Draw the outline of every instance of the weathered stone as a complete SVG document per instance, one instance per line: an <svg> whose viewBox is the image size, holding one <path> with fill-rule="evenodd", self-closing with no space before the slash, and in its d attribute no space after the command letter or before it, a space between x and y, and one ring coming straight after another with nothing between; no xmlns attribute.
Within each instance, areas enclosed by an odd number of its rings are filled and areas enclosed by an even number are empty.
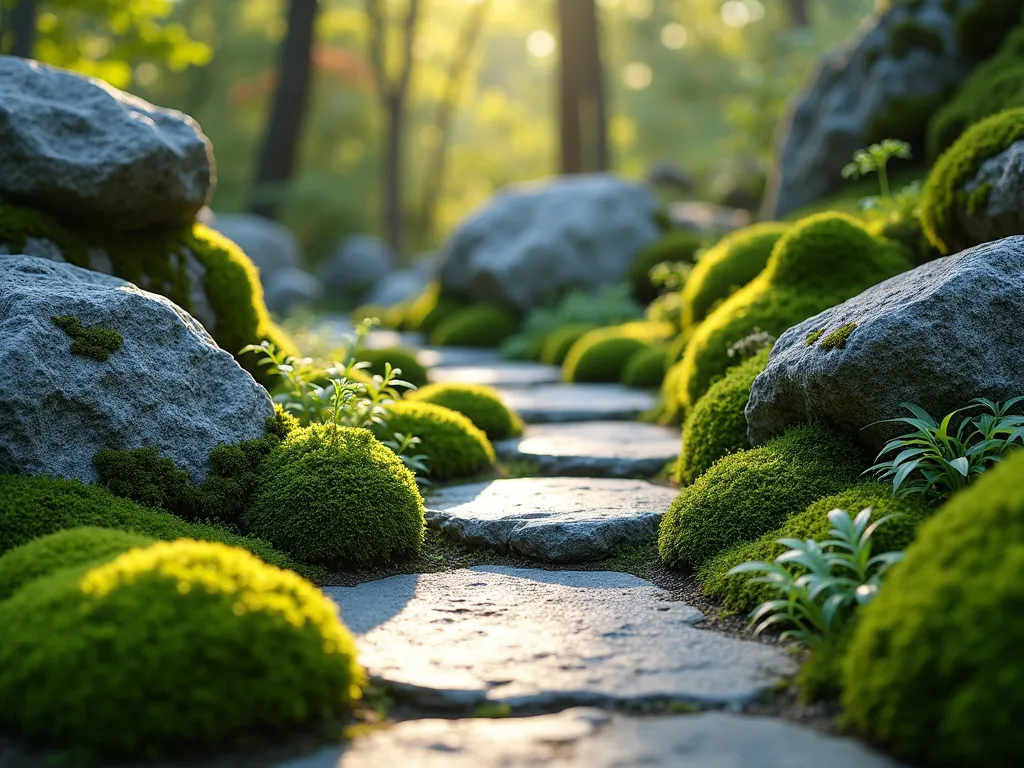
<svg viewBox="0 0 1024 768"><path fill-rule="evenodd" d="M218 214L215 218L213 227L238 245L261 271L261 280L266 288L268 274L286 268L300 268L302 261L302 249L294 234L285 226L260 216L248 214Z"/></svg>
<svg viewBox="0 0 1024 768"><path fill-rule="evenodd" d="M277 768L367 768L379 766L414 766L424 768L623 768L637 766L648 768L806 768L814 765L835 768L897 768L898 763L852 739L829 736L814 729L777 719L719 712L647 717L630 717L591 708L572 708L558 713L521 718L493 719L476 718L411 720L372 731L343 746L327 747L313 754L279 764Z"/></svg>
<svg viewBox="0 0 1024 768"><path fill-rule="evenodd" d="M958 195L956 216L974 242L990 242L1014 235L1024 234L1024 141L1018 141L1002 152L985 160L977 173L966 185L964 190L967 194L962 201ZM972 194L976 192L983 195L981 202L971 206Z"/></svg>
<svg viewBox="0 0 1024 768"><path fill-rule="evenodd" d="M778 218L843 187L841 172L856 150L879 139L892 137L912 140L912 132L922 136L930 115L943 104L943 93L959 84L971 70L968 62L958 47L955 33L957 9L945 0L921 0L917 2L893 2L848 48L828 54L821 62L815 79L809 90L801 96L781 128L783 138L765 203L765 218ZM921 43L932 40L933 50Z"/></svg>
<svg viewBox="0 0 1024 768"><path fill-rule="evenodd" d="M194 120L179 112L157 107L98 80L12 56L1 56L0 61L0 198L51 212L58 217L96 227L128 231L155 225L174 226L190 222L205 202L212 184L213 162L210 144Z"/></svg>
<svg viewBox="0 0 1024 768"><path fill-rule="evenodd" d="M523 310L550 302L561 294L573 288L592 289L621 279L637 253L660 236L653 217L659 205L649 190L607 174L592 174L512 187L494 197L489 204L462 224L448 243L442 257L440 280L448 292L482 302L496 302Z"/></svg>
<svg viewBox="0 0 1024 768"><path fill-rule="evenodd" d="M587 478L576 479L530 477L444 487L428 495L427 523L464 543L512 550L543 561L563 563L600 560L617 547L643 544L656 533L661 517L678 493L676 489L652 484L642 480Z"/></svg>
<svg viewBox="0 0 1024 768"><path fill-rule="evenodd" d="M394 259L388 246L376 236L365 234L348 236L327 256L320 268L319 275L329 293L350 298L358 298L389 273Z"/></svg>
<svg viewBox="0 0 1024 768"><path fill-rule="evenodd" d="M534 425L527 427L523 436L495 443L494 447L499 458L527 460L537 463L541 474L557 476L610 477L644 477L654 475L678 455L680 448L680 430L656 425L619 421Z"/></svg>
<svg viewBox="0 0 1024 768"><path fill-rule="evenodd" d="M656 405L656 396L647 391L629 388L615 384L557 384L524 389L502 389L501 393L507 404L518 412L527 424L546 423L561 423L591 421L612 421L633 420Z"/></svg>
<svg viewBox="0 0 1024 768"><path fill-rule="evenodd" d="M751 440L758 445L797 423L820 419L835 424L873 451L878 451L888 439L907 430L906 425L876 424L881 420L908 415L900 403L911 402L939 418L981 396L1001 402L1024 393L1024 371L1020 330L1024 323L1024 237L1012 237L932 261L873 287L863 293L786 331L774 346L766 370L754 381L746 412ZM830 333L854 323L845 345L830 350L822 348ZM824 332L812 346L806 343L809 333L820 330Z"/></svg>
<svg viewBox="0 0 1024 768"><path fill-rule="evenodd" d="M795 671L795 663L783 648L735 639L694 627L704 616L686 603L668 600L668 593L639 578L623 573L551 571L486 566L438 573L398 576L353 587L327 587L324 592L339 604L346 623L356 636L361 661L370 673L404 699L424 705L465 711L487 702L538 708L576 704L605 705L669 700L711 706L740 706L754 699Z"/></svg>
<svg viewBox="0 0 1024 768"><path fill-rule="evenodd" d="M301 269L293 267L285 267L266 274L260 274L264 287L264 297L268 309L279 315L286 316L299 307L313 304L322 297L323 287L317 278Z"/></svg>
<svg viewBox="0 0 1024 768"><path fill-rule="evenodd" d="M201 481L209 471L209 452L220 443L231 444L265 435L265 419L274 414L269 396L192 317L166 299L111 276L31 256L5 256L0 273L0 365L6 373L0 380L0 470L94 480L98 478L91 459L100 448L120 449L153 446L188 472L193 480ZM118 331L124 342L103 361L72 352L72 337L53 322L54 316L73 316L86 328L101 327Z"/></svg>
<svg viewBox="0 0 1024 768"><path fill-rule="evenodd" d="M482 384L498 387L531 387L558 382L562 376L560 367L531 362L501 361L478 366L449 366L440 368L432 372L432 380L438 382L456 382L470 384Z"/></svg>

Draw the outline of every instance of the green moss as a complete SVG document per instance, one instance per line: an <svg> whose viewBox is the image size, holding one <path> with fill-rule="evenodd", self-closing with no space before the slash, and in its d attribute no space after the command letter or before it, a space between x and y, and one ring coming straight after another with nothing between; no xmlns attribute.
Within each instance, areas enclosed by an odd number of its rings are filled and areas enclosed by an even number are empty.
<svg viewBox="0 0 1024 768"><path fill-rule="evenodd" d="M407 400L390 405L386 429L376 429L379 436L397 433L416 436L422 441L414 451L428 457L429 480L445 481L470 476L492 465L496 459L493 448L485 433L462 414L445 407L431 403Z"/></svg>
<svg viewBox="0 0 1024 768"><path fill-rule="evenodd" d="M379 349L360 348L357 355L358 360L371 363L367 371L373 375L384 375L386 363L390 363L392 367L401 369L401 379L405 380L418 387L425 385L428 380L428 373L426 367L419 362L414 351L399 346Z"/></svg>
<svg viewBox="0 0 1024 768"><path fill-rule="evenodd" d="M680 424L684 417L679 395L682 390L682 383L683 366L681 362L676 362L668 367L662 383L659 402L660 415L659 422L667 424Z"/></svg>
<svg viewBox="0 0 1024 768"><path fill-rule="evenodd" d="M619 382L626 365L632 356L654 343L668 338L673 330L670 324L664 323L638 321L608 328L598 329L587 333L578 339L566 355L562 368L563 379L568 382Z"/></svg>
<svg viewBox="0 0 1024 768"><path fill-rule="evenodd" d="M748 401L753 381L766 367L770 351L764 351L732 368L701 397L686 418L683 431L682 450L678 459L677 474L680 482L686 486L692 483L722 457L750 447L744 410Z"/></svg>
<svg viewBox="0 0 1024 768"><path fill-rule="evenodd" d="M720 302L751 281L763 270L776 243L789 228L787 224L771 222L753 225L726 236L698 260L681 293L681 323L684 330L691 329L704 319L711 311L716 302Z"/></svg>
<svg viewBox="0 0 1024 768"><path fill-rule="evenodd" d="M411 555L420 549L425 524L423 502L412 474L392 451L380 444L368 430L314 425L292 431L262 464L260 480L244 520L247 530L306 562L335 566L363 566Z"/></svg>
<svg viewBox="0 0 1024 768"><path fill-rule="evenodd" d="M1022 22L1022 9L1019 0L976 0L956 15L956 38L958 46L968 57L977 62L983 61L996 53L1005 40L1007 33Z"/></svg>
<svg viewBox="0 0 1024 768"><path fill-rule="evenodd" d="M32 540L7 552L0 557L0 602L10 597L24 585L62 569L108 561L133 548L148 546L155 541L150 538L121 530L92 527L82 527L61 531Z"/></svg>
<svg viewBox="0 0 1024 768"><path fill-rule="evenodd" d="M970 217L982 212L987 206L993 187L990 182L982 182L975 187L968 195L967 202L967 212Z"/></svg>
<svg viewBox="0 0 1024 768"><path fill-rule="evenodd" d="M840 697L842 690L842 667L850 645L856 624L856 612L838 631L823 640L811 653L796 675L795 681L800 691L801 700L805 703L812 703L820 701L835 701Z"/></svg>
<svg viewBox="0 0 1024 768"><path fill-rule="evenodd" d="M487 304L479 304L457 310L438 323L429 337L431 344L441 346L454 346L490 348L498 346L503 341L516 333L519 327L519 322L513 314L498 306Z"/></svg>
<svg viewBox="0 0 1024 768"><path fill-rule="evenodd" d="M29 584L0 606L0 720L24 737L90 757L156 757L193 748L218 746L255 733L265 736L308 725L329 714L346 715L365 684L352 636L339 621L336 606L318 590L296 575L267 566L243 551L207 542L179 541L131 551L104 565L62 571Z"/></svg>
<svg viewBox="0 0 1024 768"><path fill-rule="evenodd" d="M825 329L819 328L809 332L805 338L805 346L810 347L814 345L825 333Z"/></svg>
<svg viewBox="0 0 1024 768"><path fill-rule="evenodd" d="M636 352L629 358L622 372L621 381L626 386L642 388L659 388L666 373L667 345L661 344L653 344Z"/></svg>
<svg viewBox="0 0 1024 768"><path fill-rule="evenodd" d="M51 321L72 339L71 350L72 354L89 357L99 362L105 362L111 353L117 351L123 345L123 337L115 330L98 326L84 327L79 318L72 316L54 316Z"/></svg>
<svg viewBox="0 0 1024 768"><path fill-rule="evenodd" d="M1015 766L1024 748L1020 717L1024 710L1024 583L1024 465L1024 451L1017 451L963 492L953 496L921 529L902 562L892 568L877 598L863 610L845 662L843 702L849 722L876 743L909 763L950 766Z"/></svg>
<svg viewBox="0 0 1024 768"><path fill-rule="evenodd" d="M869 287L912 267L906 252L900 245L872 236L859 221L843 214L823 213L799 221L777 242L766 267L756 278L720 305L695 329L684 354L679 398L684 409L690 409L715 379L723 375L734 361L728 355L729 346L759 329L777 337L790 327L848 299Z"/></svg>
<svg viewBox="0 0 1024 768"><path fill-rule="evenodd" d="M200 224L176 230L129 233L72 230L41 211L0 202L0 243L7 244L14 254L23 251L29 238L45 239L55 244L67 261L79 267L90 268L90 249L101 249L110 259L111 273L145 289L165 296L187 311L194 313L188 271L188 255L192 256L204 268L203 292L216 317L215 324L207 329L221 347L234 354L248 344L270 339L287 352L294 351L291 343L279 328L273 324L265 306L257 269L236 245L218 233ZM239 357L239 362L258 378L265 375L252 355Z"/></svg>
<svg viewBox="0 0 1024 768"><path fill-rule="evenodd" d="M845 348L847 342L850 336L857 327L857 323L847 323L830 333L822 339L820 346L821 350L826 352L833 351L837 349Z"/></svg>
<svg viewBox="0 0 1024 768"><path fill-rule="evenodd" d="M636 255L625 276L632 287L632 295L642 304L648 304L659 295L659 290L650 280L649 273L652 268L661 263L693 263L702 243L699 236L687 230L678 229L669 231L659 240L645 247Z"/></svg>
<svg viewBox="0 0 1024 768"><path fill-rule="evenodd" d="M540 352L540 360L546 364L557 365L561 366L569 350L580 338L588 332L595 329L594 324L584 323L576 323L563 326L549 334L544 340Z"/></svg>
<svg viewBox="0 0 1024 768"><path fill-rule="evenodd" d="M916 21L908 20L893 26L890 31L889 44L890 53L897 59L903 59L913 50L917 49L926 51L937 57L944 55L945 51L945 45L940 35L933 30L924 27Z"/></svg>
<svg viewBox="0 0 1024 768"><path fill-rule="evenodd" d="M780 526L792 515L804 509L812 502L851 486L865 465L863 458L848 439L819 426L800 426L760 447L725 456L678 495L662 520L659 532L659 553L669 566L696 568L713 556L740 543L756 539Z"/></svg>
<svg viewBox="0 0 1024 768"><path fill-rule="evenodd" d="M1005 111L981 121L965 132L948 151L939 158L926 184L922 206L922 223L928 239L944 254L957 252L978 244L959 220L958 211L968 206L968 194L963 188L977 173L985 160L998 154L1016 142L1024 139L1024 108Z"/></svg>
<svg viewBox="0 0 1024 768"><path fill-rule="evenodd" d="M522 435L523 423L519 416L504 403L499 393L494 388L482 385L454 383L440 383L429 385L407 395L406 401L423 401L444 407L462 414L486 434L489 440L502 440Z"/></svg>
<svg viewBox="0 0 1024 768"><path fill-rule="evenodd" d="M894 498L889 484L865 482L850 485L847 489L814 502L756 540L739 544L707 560L698 571L697 580L704 592L730 610L747 613L764 601L775 597L777 593L770 586L751 582L748 575L726 575L732 567L748 561L771 562L787 549L777 541L784 538L827 540L832 526L827 514L834 509L842 509L852 516L870 506L873 510L872 520L878 520L887 515L898 515L877 528L872 540L872 554L904 549L914 540L917 528L932 512L920 499Z"/></svg>
<svg viewBox="0 0 1024 768"><path fill-rule="evenodd" d="M450 315L466 306L465 301L444 294L438 282L430 282L424 291L407 305L402 325L405 330L416 331L428 336L433 332L437 325Z"/></svg>

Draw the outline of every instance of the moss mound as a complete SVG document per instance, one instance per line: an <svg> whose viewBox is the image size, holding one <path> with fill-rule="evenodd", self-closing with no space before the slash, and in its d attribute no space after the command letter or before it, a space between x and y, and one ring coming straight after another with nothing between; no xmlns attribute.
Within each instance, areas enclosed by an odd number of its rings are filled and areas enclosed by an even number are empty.
<svg viewBox="0 0 1024 768"><path fill-rule="evenodd" d="M878 520L887 515L898 515L878 528L872 539L872 554L904 549L913 541L918 525L931 514L931 509L920 500L892 497L891 485L866 481L814 502L803 511L790 517L778 528L753 541L740 544L706 561L697 574L698 582L706 593L720 601L727 608L738 611L749 611L765 600L773 598L777 593L766 585L751 583L747 575L729 576L725 574L733 567L750 560L771 562L787 548L777 542L779 538L813 539L820 542L828 538L832 526L827 516L832 509L841 509L853 516L868 507L873 508L872 520Z"/></svg>
<svg viewBox="0 0 1024 768"><path fill-rule="evenodd" d="M358 696L365 676L355 660L355 641L339 620L335 606L317 589L294 574L265 565L247 553L218 544L184 540L131 551L101 566L63 571L27 585L0 607L0 718L26 737L94 756L154 757L184 748L213 746L248 733L280 732L333 713L344 714Z"/></svg>
<svg viewBox="0 0 1024 768"><path fill-rule="evenodd" d="M101 249L110 257L111 273L148 290L165 296L190 313L196 314L188 272L189 258L194 258L204 268L203 286L205 298L216 318L215 324L207 329L221 347L235 355L247 344L270 340L286 352L294 353L294 346L283 332L272 323L264 302L257 269L237 245L218 233L200 224L176 230L123 233L71 230L49 215L35 209L11 205L0 201L0 244L7 244L13 253L23 252L28 238L41 238L55 243L67 261L79 267L90 268L90 249ZM254 355L239 356L239 362L261 381L266 381L265 370L257 366Z"/></svg>
<svg viewBox="0 0 1024 768"><path fill-rule="evenodd" d="M260 480L245 518L247 530L303 561L333 566L362 565L388 561L419 551L425 526L423 501L411 472L391 450L380 444L368 430L317 424L295 430L264 462Z"/></svg>
<svg viewBox="0 0 1024 768"><path fill-rule="evenodd" d="M963 188L977 173L985 160L998 154L1016 142L1024 139L1024 108L1008 110L981 121L966 131L935 165L925 187L922 209L922 223L928 239L944 254L955 253L979 244L965 227L961 217L973 208L969 193Z"/></svg>
<svg viewBox="0 0 1024 768"><path fill-rule="evenodd" d="M684 416L679 395L682 389L682 379L683 367L681 362L677 362L668 366L661 388L659 406L661 413L660 422L668 424L680 424Z"/></svg>
<svg viewBox="0 0 1024 768"><path fill-rule="evenodd" d="M872 236L859 221L845 214L823 213L799 221L776 244L766 267L755 279L723 302L694 330L683 357L680 399L684 409L691 409L712 383L728 369L734 361L727 355L730 346L759 329L777 337L790 327L861 292L871 286L912 267L905 250L900 245Z"/></svg>
<svg viewBox="0 0 1024 768"><path fill-rule="evenodd" d="M649 276L649 271L657 265L665 262L676 263L694 263L696 255L702 244L699 236L687 230L675 229L670 231L659 240L645 247L636 255L625 276L630 283L633 296L642 304L648 304L659 295L659 290L652 282Z"/></svg>
<svg viewBox="0 0 1024 768"><path fill-rule="evenodd" d="M457 310L438 323L430 335L430 343L439 346L456 346L486 348L495 347L518 331L519 322L513 314L498 306L487 304L479 304Z"/></svg>
<svg viewBox="0 0 1024 768"><path fill-rule="evenodd" d="M462 414L486 434L489 440L501 440L522 435L523 423L519 416L503 402L497 390L489 386L455 383L432 384L409 394L406 401L423 401L444 407Z"/></svg>
<svg viewBox="0 0 1024 768"><path fill-rule="evenodd" d="M667 345L663 344L653 344L634 353L628 360L622 372L621 381L624 385L641 388L659 388L666 373Z"/></svg>
<svg viewBox="0 0 1024 768"><path fill-rule="evenodd" d="M114 495L102 487L69 480L0 474L0 555L33 539L63 530L85 526L124 530L160 540L187 538L218 542L248 550L269 564L314 575L314 571L304 568L289 556L260 540L234 534L216 525L191 523L165 511L147 507Z"/></svg>
<svg viewBox="0 0 1024 768"><path fill-rule="evenodd" d="M966 490L956 495L921 527L903 562L892 568L878 597L863 610L844 666L844 704L849 720L873 740L884 745L901 759L933 765L1015 766L1024 747L1020 721L1024 711L1024 618L1024 483L1024 451L1017 451Z"/></svg>
<svg viewBox="0 0 1024 768"><path fill-rule="evenodd" d="M465 307L465 303L461 300L450 296L444 295L439 284L435 282L431 282L420 295L414 299L406 306L402 325L406 330L417 331L429 336L440 322L459 309Z"/></svg>
<svg viewBox="0 0 1024 768"><path fill-rule="evenodd" d="M492 465L495 460L494 450L486 434L464 415L448 408L429 402L407 400L391 405L387 419L387 430L377 429L380 436L397 433L416 436L422 441L413 452L427 456L429 479L441 481L470 476Z"/></svg>
<svg viewBox="0 0 1024 768"><path fill-rule="evenodd" d="M681 322L683 329L690 329L703 320L717 304L755 278L765 267L776 243L789 228L789 224L770 222L753 225L729 234L698 260L681 293Z"/></svg>
<svg viewBox="0 0 1024 768"><path fill-rule="evenodd" d="M568 382L617 382L621 379L625 366L633 355L654 343L668 338L674 331L669 323L639 321L592 331L585 334L571 347L564 360L562 369L563 379Z"/></svg>
<svg viewBox="0 0 1024 768"><path fill-rule="evenodd" d="M698 567L711 557L740 543L754 540L779 527L791 516L807 508L810 503L850 487L866 464L857 449L848 439L820 426L800 426L760 447L726 456L716 463L692 485L683 489L661 521L659 533L659 552L667 564L679 567Z"/></svg>
<svg viewBox="0 0 1024 768"><path fill-rule="evenodd" d="M108 561L133 548L144 547L154 543L154 539L121 530L92 527L82 527L61 531L38 538L10 550L0 557L0 602L6 599L27 583L62 569Z"/></svg>
<svg viewBox="0 0 1024 768"><path fill-rule="evenodd" d="M596 329L593 324L578 323L563 326L549 334L543 341L539 357L540 361L548 364L561 366L566 356L573 345L588 332Z"/></svg>
<svg viewBox="0 0 1024 768"><path fill-rule="evenodd" d="M750 448L744 411L754 379L766 368L770 350L765 350L740 364L733 367L700 398L684 422L682 449L678 462L677 473L680 482L685 485L691 484L721 457Z"/></svg>
<svg viewBox="0 0 1024 768"><path fill-rule="evenodd" d="M371 363L367 371L373 375L384 375L386 363L390 363L392 367L401 369L401 378L418 387L425 385L428 380L428 371L417 359L414 351L406 348L398 347L388 347L390 348L375 349L361 348L356 355L359 360Z"/></svg>

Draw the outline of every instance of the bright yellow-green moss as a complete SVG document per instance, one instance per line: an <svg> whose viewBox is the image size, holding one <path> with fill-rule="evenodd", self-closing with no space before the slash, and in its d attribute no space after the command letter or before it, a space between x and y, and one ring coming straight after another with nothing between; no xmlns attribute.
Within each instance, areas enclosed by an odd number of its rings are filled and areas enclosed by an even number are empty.
<svg viewBox="0 0 1024 768"><path fill-rule="evenodd" d="M607 328L602 328L586 333L572 345L564 360L562 369L563 379L568 382L616 382L620 380L626 364L633 355L652 344L669 338L674 331L670 323L637 321Z"/></svg>
<svg viewBox="0 0 1024 768"><path fill-rule="evenodd" d="M384 375L386 363L390 363L392 367L401 369L400 378L418 387L428 383L428 373L426 367L419 362L413 350L400 347L388 347L390 348L374 349L363 348L358 351L357 358L361 361L369 362L370 366L366 370L373 375Z"/></svg>
<svg viewBox="0 0 1024 768"><path fill-rule="evenodd" d="M702 244L699 236L687 230L676 229L668 232L659 240L643 248L636 256L627 272L626 277L632 287L633 296L642 304L647 304L659 295L659 290L652 282L649 276L650 270L657 265L665 262L676 263L693 263L696 255Z"/></svg>
<svg viewBox="0 0 1024 768"><path fill-rule="evenodd" d="M55 325L63 330L72 340L70 349L71 353L92 358L99 362L105 362L111 353L117 351L123 345L123 337L115 330L98 326L84 327L78 317L71 316L55 316L51 319Z"/></svg>
<svg viewBox="0 0 1024 768"><path fill-rule="evenodd" d="M557 365L561 366L569 350L581 337L590 331L595 329L595 325L579 323L563 326L550 334L544 339L540 354L540 360L546 364Z"/></svg>
<svg viewBox="0 0 1024 768"><path fill-rule="evenodd" d="M328 715L345 715L359 696L366 677L356 661L355 641L339 620L336 607L320 591L297 575L266 565L244 551L213 543L183 540L130 551L103 565L61 571L27 585L0 606L0 722L25 737L93 758L146 758L225 744L254 733L264 736L315 723Z"/></svg>
<svg viewBox="0 0 1024 768"><path fill-rule="evenodd" d="M821 350L827 352L844 348L849 338L858 325L855 323L848 323L841 326L824 337L821 341L819 347Z"/></svg>
<svg viewBox="0 0 1024 768"><path fill-rule="evenodd" d="M668 366L661 388L659 406L661 413L659 421L666 424L680 424L685 416L679 396L682 389L681 383L683 371L683 362L677 362Z"/></svg>
<svg viewBox="0 0 1024 768"><path fill-rule="evenodd" d="M770 222L753 225L725 236L719 243L705 253L697 262L682 291L681 323L684 330L691 329L706 317L716 303L723 300L756 277L765 267L775 244L789 228L788 224Z"/></svg>
<svg viewBox="0 0 1024 768"><path fill-rule="evenodd" d="M978 244L959 221L958 210L968 208L969 193L963 188L976 174L985 160L998 154L1016 142L1024 139L1024 107L1005 111L981 121L970 128L938 159L926 185L922 207L922 223L928 239L944 254L955 253Z"/></svg>
<svg viewBox="0 0 1024 768"><path fill-rule="evenodd" d="M0 557L0 601L5 600L27 583L62 569L108 561L131 549L154 543L154 539L121 530L93 527L80 527L57 532L30 541L7 552Z"/></svg>
<svg viewBox="0 0 1024 768"><path fill-rule="evenodd" d="M456 310L439 322L432 331L429 338L431 344L441 346L481 347L486 348L495 347L519 330L519 322L513 314L498 306L487 304L480 304Z"/></svg>
<svg viewBox="0 0 1024 768"><path fill-rule="evenodd" d="M726 371L734 361L728 355L729 346L759 329L777 337L790 327L857 294L873 285L912 267L903 246L872 236L859 221L844 214L822 213L796 223L776 244L766 267L756 278L726 300L696 327L684 353L680 400L684 409L691 408L712 383Z"/></svg>
<svg viewBox="0 0 1024 768"><path fill-rule="evenodd" d="M809 332L805 338L805 346L809 347L814 345L824 334L826 330L819 328Z"/></svg>
<svg viewBox="0 0 1024 768"><path fill-rule="evenodd" d="M685 485L691 484L721 457L750 447L744 410L748 401L753 381L766 367L770 350L765 350L740 364L733 367L700 398L685 420L681 453L678 460L677 473L679 481Z"/></svg>
<svg viewBox="0 0 1024 768"><path fill-rule="evenodd" d="M1024 750L1024 730L1020 726L1024 705L1024 541L1024 451L1018 450L969 488L954 496L920 529L903 562L891 568L877 598L862 611L845 663L843 700L847 720L868 737L908 763L941 766L983 766L994 768L1017 765Z"/></svg>
<svg viewBox="0 0 1024 768"><path fill-rule="evenodd" d="M638 351L629 358L622 372L621 381L624 385L642 388L659 388L666 373L667 344L653 344Z"/></svg>
<svg viewBox="0 0 1024 768"><path fill-rule="evenodd" d="M752 541L782 525L789 517L805 509L810 503L851 486L865 467L865 462L857 449L848 439L820 426L799 426L761 447L728 455L718 461L692 484L682 490L662 519L659 532L659 549L662 559L670 566L695 569L715 555L743 542Z"/></svg>
<svg viewBox="0 0 1024 768"><path fill-rule="evenodd" d="M465 415L475 426L484 431L490 441L502 440L521 435L523 430L523 423L519 416L503 402L497 390L488 386L447 382L429 385L407 395L406 401L423 401L444 407Z"/></svg>
<svg viewBox="0 0 1024 768"><path fill-rule="evenodd" d="M427 455L428 479L442 481L471 476L491 466L495 460L494 450L485 433L463 414L434 403L408 400L390 405L386 430L378 428L377 433L382 436L397 433L418 437L422 441L412 452Z"/></svg>
<svg viewBox="0 0 1024 768"><path fill-rule="evenodd" d="M237 245L218 233L200 224L176 230L127 233L70 230L45 212L0 202L0 244L6 244L13 253L23 252L28 238L45 239L55 244L67 261L79 267L90 268L89 249L100 248L109 258L113 274L148 290L165 296L187 311L194 313L186 258L191 254L204 270L203 292L216 317L214 326L207 329L221 347L235 355L246 345L270 339L286 352L294 352L291 342L272 322L265 306L257 269ZM238 358L255 376L263 375L251 354Z"/></svg>
<svg viewBox="0 0 1024 768"><path fill-rule="evenodd" d="M423 501L411 472L391 450L380 444L368 430L317 424L293 430L261 465L261 476L244 521L246 529L303 561L331 566L362 565L383 562L415 553L421 546L425 524Z"/></svg>

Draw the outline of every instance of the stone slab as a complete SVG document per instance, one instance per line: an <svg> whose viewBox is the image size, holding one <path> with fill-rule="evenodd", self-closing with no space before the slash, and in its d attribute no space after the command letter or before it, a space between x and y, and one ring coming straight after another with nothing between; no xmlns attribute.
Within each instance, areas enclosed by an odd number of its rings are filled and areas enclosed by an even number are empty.
<svg viewBox="0 0 1024 768"><path fill-rule="evenodd" d="M434 347L424 346L418 352L418 358L421 363L429 368L448 367L482 367L494 364L505 362L499 350L464 347Z"/></svg>
<svg viewBox="0 0 1024 768"><path fill-rule="evenodd" d="M600 560L617 547L642 544L656 534L661 517L677 494L677 490L640 480L592 478L544 478L530 477L450 486L431 493L428 499L427 521L452 537L471 545L485 545L516 552L548 562L566 563Z"/></svg>
<svg viewBox="0 0 1024 768"><path fill-rule="evenodd" d="M559 382L561 375L560 367L531 362L502 361L483 365L442 367L431 371L431 382L455 382L467 384L480 384L503 388L529 388Z"/></svg>
<svg viewBox="0 0 1024 768"><path fill-rule="evenodd" d="M280 764L278 768L369 768L373 766L414 766L424 768L620 768L639 766L650 768L800 768L823 766L830 768L897 768L898 763L854 740L827 735L807 727L777 719L719 712L639 718L619 715L590 708L574 708L555 714L503 719L415 719L370 732L346 746L326 748L314 754Z"/></svg>
<svg viewBox="0 0 1024 768"><path fill-rule="evenodd" d="M528 426L523 436L495 443L494 447L500 459L530 460L538 465L540 474L555 476L614 477L643 477L655 475L680 453L681 435L678 429L650 424L615 421L600 421L562 424L537 424Z"/></svg>
<svg viewBox="0 0 1024 768"><path fill-rule="evenodd" d="M527 424L562 423L592 421L629 421L650 410L656 405L657 396L653 393L616 384L555 384L546 386L538 386L523 390L509 389L501 391L506 403L517 411Z"/></svg>
<svg viewBox="0 0 1024 768"><path fill-rule="evenodd" d="M411 703L465 712L484 703L503 703L514 709L675 701L702 706L739 707L753 700L796 671L795 662L783 649L757 642L735 639L693 626L705 618L695 607L668 599L668 593L641 578L622 573L558 571L480 566L441 573L400 575L351 587L325 587L324 592L340 606L342 618L356 637L361 659L371 676Z"/></svg>

